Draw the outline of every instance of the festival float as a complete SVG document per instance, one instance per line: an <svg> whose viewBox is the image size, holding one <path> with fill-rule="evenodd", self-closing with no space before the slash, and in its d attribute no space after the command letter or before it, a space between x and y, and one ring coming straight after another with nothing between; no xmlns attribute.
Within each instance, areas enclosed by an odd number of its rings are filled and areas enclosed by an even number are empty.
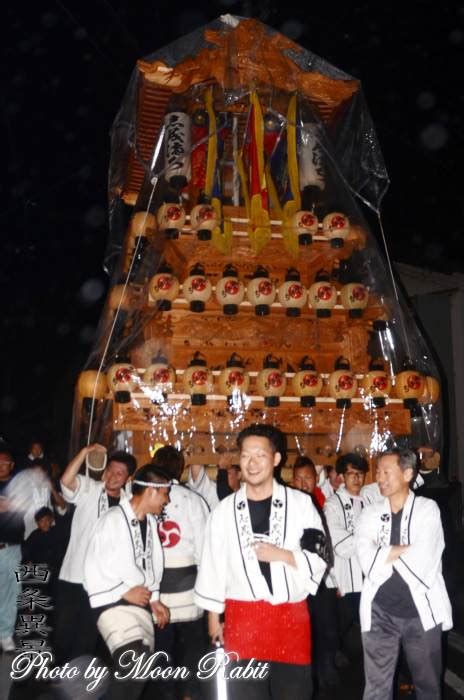
<svg viewBox="0 0 464 700"><path fill-rule="evenodd" d="M111 282L93 350L77 382L72 433L73 451L91 441L131 450L142 465L162 443L183 449L187 462L214 466L223 452L234 452L237 432L252 421L276 424L288 435L290 464L297 453L307 454L317 463L332 464L340 452L356 451L370 459L387 447L429 444L440 450L440 390L436 365L395 280L380 219L380 204L389 180L359 82L260 22L226 15L138 62L113 127L109 185L110 234L105 263ZM364 213L370 210L377 230L370 230Z"/></svg>

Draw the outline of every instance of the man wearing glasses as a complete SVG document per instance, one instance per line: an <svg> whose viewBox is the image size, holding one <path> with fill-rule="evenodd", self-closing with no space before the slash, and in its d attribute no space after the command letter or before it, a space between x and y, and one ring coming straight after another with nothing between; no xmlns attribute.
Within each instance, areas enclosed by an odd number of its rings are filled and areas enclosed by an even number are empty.
<svg viewBox="0 0 464 700"><path fill-rule="evenodd" d="M362 571L355 552L354 541L354 531L364 505L360 494L369 467L365 458L353 453L349 453L339 457L336 463L336 472L342 477L342 484L332 497L326 501L324 509L332 541L334 554L334 567L325 584L329 587L334 586L338 589L339 601L339 629L341 646L346 646L356 653L361 651L361 640L359 626L359 605L363 579Z"/></svg>

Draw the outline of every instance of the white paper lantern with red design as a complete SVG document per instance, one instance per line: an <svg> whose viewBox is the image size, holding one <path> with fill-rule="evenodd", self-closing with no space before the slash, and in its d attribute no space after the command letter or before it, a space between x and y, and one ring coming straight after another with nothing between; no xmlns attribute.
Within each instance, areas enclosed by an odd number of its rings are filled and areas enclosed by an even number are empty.
<svg viewBox="0 0 464 700"><path fill-rule="evenodd" d="M271 355L267 355L263 363L263 368L258 374L256 382L258 393L264 396L264 402L266 407L277 407L280 403L280 397L285 393L286 387L286 378L284 373L279 369L281 362L279 359Z"/></svg>
<svg viewBox="0 0 464 700"><path fill-rule="evenodd" d="M301 309L306 305L307 299L307 290L300 280L300 275L297 269L291 268L286 273L285 281L280 287L278 291L278 298L281 304L285 307L287 316L292 317L298 317L301 313Z"/></svg>
<svg viewBox="0 0 464 700"><path fill-rule="evenodd" d="M248 373L245 369L243 359L234 352L226 362L226 366L221 372L218 379L218 385L221 394L225 394L230 402L234 394L248 394L250 383L250 378Z"/></svg>
<svg viewBox="0 0 464 700"><path fill-rule="evenodd" d="M352 318L360 318L363 314L363 310L367 307L369 298L368 290L362 283L352 282L343 286L340 292L340 298L342 306L349 311L349 316Z"/></svg>
<svg viewBox="0 0 464 700"><path fill-rule="evenodd" d="M403 364L403 370L395 375L395 392L397 397L403 400L404 407L410 410L412 415L420 415L420 409L418 405L420 397L422 396L426 387L426 381L424 376L416 368L411 359L407 358Z"/></svg>
<svg viewBox="0 0 464 700"><path fill-rule="evenodd" d="M169 202L163 204L159 209L157 213L157 221L159 231L164 233L167 238L174 239L178 238L180 232L185 225L186 215L184 208L179 202Z"/></svg>
<svg viewBox="0 0 464 700"><path fill-rule="evenodd" d="M316 315L320 318L327 318L331 316L331 311L337 303L337 291L334 285L330 281L330 274L325 270L319 270L316 276L315 281L310 287L308 291L308 298L309 306L316 310Z"/></svg>
<svg viewBox="0 0 464 700"><path fill-rule="evenodd" d="M222 307L225 315L234 315L238 313L239 305L243 300L245 295L245 287L243 283L238 277L238 273L236 268L232 264L228 264L224 269L222 278L217 281L215 293L217 300Z"/></svg>
<svg viewBox="0 0 464 700"><path fill-rule="evenodd" d="M247 287L247 298L251 304L255 307L255 313L259 316L268 315L270 312L270 306L275 301L276 291L274 284L268 275L268 271L263 266L258 266L254 274Z"/></svg>
<svg viewBox="0 0 464 700"><path fill-rule="evenodd" d="M351 371L349 362L346 357L340 356L335 363L334 371L329 375L329 393L331 397L335 399L337 408L351 408L351 400L356 394L358 385L356 375Z"/></svg>
<svg viewBox="0 0 464 700"><path fill-rule="evenodd" d="M350 233L350 223L348 218L345 214L338 212L332 212L325 216L322 223L322 230L323 234L330 242L331 248L340 248L344 246L344 242Z"/></svg>
<svg viewBox="0 0 464 700"><path fill-rule="evenodd" d="M292 218L291 222L292 228L297 229L299 245L308 245L312 244L313 236L317 235L319 222L317 217L313 212L302 210L296 213Z"/></svg>
<svg viewBox="0 0 464 700"><path fill-rule="evenodd" d="M205 305L211 297L212 293L212 287L208 278L206 277L204 268L199 262L191 268L189 277L186 278L183 283L183 295L190 304L190 310L196 312L200 312L204 311Z"/></svg>
<svg viewBox="0 0 464 700"><path fill-rule="evenodd" d="M158 306L161 311L167 311L171 309L172 303L177 297L179 293L180 285L179 280L174 275L171 266L163 263L155 275L150 280L148 289L150 300L158 302Z"/></svg>
<svg viewBox="0 0 464 700"><path fill-rule="evenodd" d="M384 360L380 359L375 359L370 362L369 367L369 371L364 375L360 381L360 388L361 396L370 398L373 405L378 408L384 407L392 389L392 382L390 376L385 370Z"/></svg>
<svg viewBox="0 0 464 700"><path fill-rule="evenodd" d="M113 394L116 403L126 403L130 402L132 392L136 390L140 382L138 374L135 367L126 359L118 358L119 360L108 369L107 376L108 385Z"/></svg>
<svg viewBox="0 0 464 700"><path fill-rule="evenodd" d="M295 373L292 379L292 386L294 394L300 398L300 403L302 407L310 407L314 406L316 397L320 395L323 387L323 382L321 377L317 372L314 361L307 356L302 358L299 367L299 371Z"/></svg>
<svg viewBox="0 0 464 700"><path fill-rule="evenodd" d="M183 385L186 392L190 394L193 405L202 405L206 404L206 398L207 394L211 393L213 388L213 376L211 372L207 367L207 362L200 352L196 352L183 374Z"/></svg>
<svg viewBox="0 0 464 700"><path fill-rule="evenodd" d="M174 369L169 365L166 358L162 355L158 355L152 359L152 363L146 370L143 376L143 384L149 389L149 393L152 397L153 402L158 403L166 399L167 395L175 390L176 375Z"/></svg>
<svg viewBox="0 0 464 700"><path fill-rule="evenodd" d="M190 221L192 230L197 232L197 236L199 240L210 240L212 236L212 231L218 224L217 213L213 206L209 204L203 203L204 204L199 204L193 207L190 214Z"/></svg>

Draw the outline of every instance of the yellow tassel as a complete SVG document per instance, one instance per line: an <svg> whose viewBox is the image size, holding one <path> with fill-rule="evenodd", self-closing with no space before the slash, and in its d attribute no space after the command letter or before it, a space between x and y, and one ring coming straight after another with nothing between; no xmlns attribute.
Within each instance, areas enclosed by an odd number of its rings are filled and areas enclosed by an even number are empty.
<svg viewBox="0 0 464 700"><path fill-rule="evenodd" d="M282 220L282 233L284 245L287 251L297 258L299 254L299 245L298 234L295 227L292 222L292 218L297 211L295 200L289 200L284 206Z"/></svg>
<svg viewBox="0 0 464 700"><path fill-rule="evenodd" d="M287 154L289 179L293 197L297 211L301 209L301 199L299 187L299 179L297 155L296 122L296 114L297 100L296 95L293 95L289 102L287 117Z"/></svg>
<svg viewBox="0 0 464 700"><path fill-rule="evenodd" d="M276 187L271 174L270 167L269 163L266 163L265 169L266 179L270 200L272 204L272 207L275 211L277 218L282 219L283 217L283 212L278 195Z"/></svg>
<svg viewBox="0 0 464 700"><path fill-rule="evenodd" d="M255 194L251 199L251 204L248 231L252 247L255 252L258 254L271 238L271 234L269 212L263 208L261 196L260 194Z"/></svg>
<svg viewBox="0 0 464 700"><path fill-rule="evenodd" d="M213 104L213 95L212 86L207 90L205 101L209 119L209 131L207 155L207 163L205 183L205 195L210 199L212 193L216 168L217 154L217 132L216 117Z"/></svg>
<svg viewBox="0 0 464 700"><path fill-rule="evenodd" d="M224 254L230 254L232 250L233 236L232 222L229 220L223 220L223 231L220 226L215 226L212 231L212 236L211 241L214 247L220 252ZM212 198L211 204L215 210L218 221L222 221L222 205L220 200L216 198Z"/></svg>

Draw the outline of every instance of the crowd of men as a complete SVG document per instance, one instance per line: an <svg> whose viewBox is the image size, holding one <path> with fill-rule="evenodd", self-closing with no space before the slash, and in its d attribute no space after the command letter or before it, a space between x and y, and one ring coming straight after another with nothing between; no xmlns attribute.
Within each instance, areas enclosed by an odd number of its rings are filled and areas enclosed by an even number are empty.
<svg viewBox="0 0 464 700"><path fill-rule="evenodd" d="M5 653L21 653L23 640L18 625L21 566L45 565L50 574L46 591L53 602L49 641L58 664L99 654L114 670L105 698L159 697L169 700L202 700L209 692L196 673L210 648L223 648L228 660L228 698L311 699L314 686L321 698L340 683L339 671L352 662L364 666L365 700L391 698L400 648L404 654L418 700L435 700L441 696L441 634L452 627L451 608L442 573L442 557L445 545L440 510L434 500L418 495L416 479L419 465L415 452L396 448L376 456L375 482L364 485L369 466L365 458L355 453L342 454L330 469L315 465L309 456L297 456L289 485L283 481L279 469L287 458L286 436L274 426L253 423L237 435L238 463L221 456L216 482L211 481L203 465L192 465L183 484L184 460L182 453L170 445L159 448L151 462L137 468L135 457L124 451L106 455L106 447L96 444L83 447L59 476L44 457L42 445L33 443L25 464L15 477L13 456L5 446L0 449L0 644ZM135 679L119 680L142 654L147 658L155 651L165 652L166 665L192 670L185 679L157 681L155 689ZM107 460L101 480L93 479L85 465L91 455L99 454Z"/></svg>

